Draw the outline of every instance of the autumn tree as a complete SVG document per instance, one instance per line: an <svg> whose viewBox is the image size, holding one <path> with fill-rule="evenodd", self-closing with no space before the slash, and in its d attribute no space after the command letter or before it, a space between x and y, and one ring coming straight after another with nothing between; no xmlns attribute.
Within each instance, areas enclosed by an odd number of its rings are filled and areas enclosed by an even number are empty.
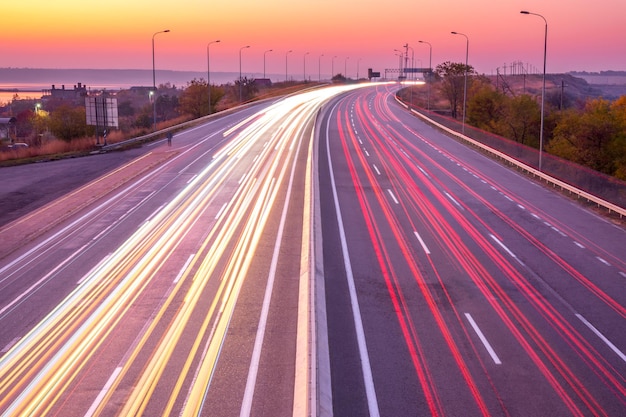
<svg viewBox="0 0 626 417"><path fill-rule="evenodd" d="M214 112L218 103L224 95L224 89L215 85L208 86L206 81L202 79L199 80L194 78L192 81L188 82L187 86L182 93L179 100L180 104L180 112L184 114L190 114L192 117L197 118ZM209 113L209 93L208 88L210 88L211 110Z"/></svg>
<svg viewBox="0 0 626 417"><path fill-rule="evenodd" d="M467 74L467 88L470 90L471 76L477 74L472 66L463 64L447 61L440 64L435 68L435 72L441 80L440 87L442 92L449 102L451 107L452 117L457 118L458 111L463 107L463 100L465 93L465 78Z"/></svg>
<svg viewBox="0 0 626 417"><path fill-rule="evenodd" d="M85 108L81 106L77 107L72 107L66 104L60 106L50 113L49 124L50 131L58 138L68 142L74 139L89 135L87 123L86 122L86 113Z"/></svg>
<svg viewBox="0 0 626 417"><path fill-rule="evenodd" d="M478 128L497 134L501 134L500 124L504 116L505 108L505 103L509 98L497 90L490 85L482 84L472 95L467 104L467 113L468 123Z"/></svg>
<svg viewBox="0 0 626 417"><path fill-rule="evenodd" d="M612 103L604 99L587 100L584 110L568 110L561 115L554 130L554 136L547 148L549 152L589 167L598 171L613 175L621 169L619 161L625 148L624 141L626 141L626 123L621 116L625 98Z"/></svg>
<svg viewBox="0 0 626 417"><path fill-rule="evenodd" d="M502 122L502 134L507 137L516 141L516 142L532 146L538 144L541 114L540 108L535 99L525 93L508 99L505 106Z"/></svg>

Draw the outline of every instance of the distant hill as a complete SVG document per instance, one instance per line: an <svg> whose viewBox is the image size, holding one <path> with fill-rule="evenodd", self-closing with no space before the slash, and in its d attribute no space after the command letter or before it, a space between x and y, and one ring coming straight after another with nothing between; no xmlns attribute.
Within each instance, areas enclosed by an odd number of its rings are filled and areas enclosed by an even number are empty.
<svg viewBox="0 0 626 417"><path fill-rule="evenodd" d="M66 88L71 88L78 83L85 85L89 88L98 89L111 89L115 90L135 86L151 86L153 79L152 70L134 69L49 69L27 68L0 68L0 89L6 90L11 89L26 91L36 91L44 89L50 89L53 84L60 89L64 84ZM177 87L183 87L193 79L207 78L207 72L156 70L156 84L169 83ZM217 84L232 82L238 78L238 73L211 72L211 82Z"/></svg>
<svg viewBox="0 0 626 417"><path fill-rule="evenodd" d="M610 100L614 100L626 94L626 76L620 76L596 75L596 77L603 77L603 79L592 79L596 82L591 82L587 79L592 75L578 76L574 76L572 72L563 74L546 74L546 90L547 94L560 94L561 88L568 97L575 100L584 100L587 98L596 98L601 97ZM500 77L501 79L497 81L495 76L490 76L493 84L498 85L502 88L502 77L507 84L507 88L513 91L517 94L526 93L537 95L541 95L542 79L542 74L533 74L525 76L520 75ZM615 83L610 83L606 82L606 77L616 77Z"/></svg>

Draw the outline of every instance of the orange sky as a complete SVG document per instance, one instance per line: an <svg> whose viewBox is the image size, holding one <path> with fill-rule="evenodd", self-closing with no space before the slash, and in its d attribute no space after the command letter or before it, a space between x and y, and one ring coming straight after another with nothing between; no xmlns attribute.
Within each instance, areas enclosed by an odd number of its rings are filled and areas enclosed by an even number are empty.
<svg viewBox="0 0 626 417"><path fill-rule="evenodd" d="M548 72L616 70L626 70L625 0L601 0L596 3L585 0L448 0L426 1L408 0L382 1L360 0L224 0L217 1L195 0L162 1L158 0L27 0L3 4L3 40L0 44L0 67L152 69L151 39L155 32L169 28L172 32L157 35L155 41L156 69L205 71L207 67L206 44L219 38L221 43L210 46L211 71L238 71L240 47L251 45L241 52L243 73L262 73L264 52L273 48L266 56L267 73L285 74L286 51L294 50L288 57L288 73L295 78L301 78L306 66L307 76L316 79L320 63L322 73L347 71L349 76L364 75L368 67L381 71L399 66L394 51L408 43L415 53L415 66L428 66L429 46L417 42L423 40L432 43L433 67L444 61L465 62L466 39L449 33L456 30L469 37L469 63L482 73L494 74L497 68L518 60L540 71L542 67L544 23L539 17L519 14L520 9L542 14L548 20Z"/></svg>

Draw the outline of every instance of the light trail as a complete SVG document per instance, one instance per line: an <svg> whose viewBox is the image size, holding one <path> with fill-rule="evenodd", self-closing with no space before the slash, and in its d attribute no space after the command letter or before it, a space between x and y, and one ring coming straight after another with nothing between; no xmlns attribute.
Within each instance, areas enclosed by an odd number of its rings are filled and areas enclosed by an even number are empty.
<svg viewBox="0 0 626 417"><path fill-rule="evenodd" d="M0 360L0 412L9 415L43 415L53 410L66 391L85 371L98 350L132 310L133 305L149 287L209 207L216 206L217 213L198 251L187 259L173 283L173 287L125 357L126 362L119 365L91 404L89 415L99 415L125 378L129 377L130 366L144 354L152 337L170 308L176 309L157 345L151 348L149 358L128 394L119 415L137 415L146 410L191 319L201 306L202 296L210 282L219 281L215 296L205 312L205 318L189 350L167 404L168 413L173 410L182 393L183 382L192 377L193 382L185 396L182 415L198 415L211 380L241 289L278 197L283 193L288 171L297 164L294 156L306 125L314 119L320 107L337 95L364 85L322 89L286 98L236 125L223 135L230 138L205 169L192 178L174 199L157 210L118 248L82 279L78 287L44 319L12 347ZM234 190L225 206L221 191L228 188ZM184 290L184 304L174 308L175 301ZM310 137L301 148L311 153ZM191 366L197 356L202 359L194 371ZM222 259L228 260L221 271L216 269ZM247 155L257 149L258 157L252 160ZM235 174L243 168L246 175Z"/></svg>
<svg viewBox="0 0 626 417"><path fill-rule="evenodd" d="M422 140L440 153L444 153L426 139L400 122L384 126L372 121L380 118L364 100L358 100L354 110L357 116L353 118L348 110L340 110L337 122L343 153L375 253L410 354L431 415L446 414L442 403L410 311L413 307L405 302L402 287L395 271L399 266L398 260L392 264L392 254L400 253L409 268L424 299L477 406L481 414L491 413L474 381L483 376L469 372L468 358L459 352L458 347L463 342L449 331L456 322L463 329L465 342L469 342L475 352L475 348L443 280L433 257L426 258L426 264L422 264L439 282L438 290L445 295L434 304L432 292L418 266L407 236L418 228L436 239L436 245L431 248L464 273L476 287L572 415L584 415L587 411L599 416L607 414L581 376L561 355L547 337L560 337L593 372L623 400L626 393L622 376L580 333L567 318L545 299L520 270L524 265L480 217L443 182L442 176L446 177L477 201L485 206L572 276L619 314L624 315L624 307L521 227L505 213L481 196L460 178L417 146L413 140ZM520 303L507 292L500 279L514 285L517 290L555 332L549 336L521 309ZM401 207L398 211L390 205L383 192L390 184ZM428 174L432 171L416 165L418 160L438 169L437 175ZM369 153L365 155L360 139L367 137ZM443 304L453 312L453 316L442 316ZM383 238L382 230L393 233L395 239ZM510 196L505 195L510 202L528 207ZM393 120L390 111L383 111L383 116ZM410 224L410 228L400 228L401 222ZM479 251L470 248L468 242L479 247ZM487 257L488 262L478 258L477 253ZM357 141L354 133L358 127L360 135ZM379 172L384 172L387 178L380 179ZM508 260L501 251L512 256ZM385 108L385 103L373 108ZM488 230L487 235L477 225Z"/></svg>

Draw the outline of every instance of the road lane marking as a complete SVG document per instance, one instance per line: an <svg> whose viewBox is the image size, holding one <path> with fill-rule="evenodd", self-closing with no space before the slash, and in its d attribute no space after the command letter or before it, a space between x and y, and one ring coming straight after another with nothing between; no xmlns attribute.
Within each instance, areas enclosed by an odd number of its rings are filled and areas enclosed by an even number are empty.
<svg viewBox="0 0 626 417"><path fill-rule="evenodd" d="M456 199L454 199L448 192L444 192L448 199L449 199L456 205L460 208L462 209L463 208Z"/></svg>
<svg viewBox="0 0 626 417"><path fill-rule="evenodd" d="M478 336L496 365L501 365L502 363L498 356L482 332L469 313L465 313L466 318Z"/></svg>
<svg viewBox="0 0 626 417"><path fill-rule="evenodd" d="M374 163L373 166L373 167L377 174L378 175L379 175L380 177L381 173L378 168Z"/></svg>
<svg viewBox="0 0 626 417"><path fill-rule="evenodd" d="M195 254L191 254L181 269L176 277L173 282L175 284L179 282L182 277L184 273L187 269L189 265L195 256Z"/></svg>
<svg viewBox="0 0 626 417"><path fill-rule="evenodd" d="M596 256L596 259L607 266L609 266L610 268L611 264L609 262L602 258L598 256Z"/></svg>
<svg viewBox="0 0 626 417"><path fill-rule="evenodd" d="M620 350L609 340L589 322L580 314L576 314L577 317L595 334L612 350L622 359L622 361L626 362L626 355Z"/></svg>
<svg viewBox="0 0 626 417"><path fill-rule="evenodd" d="M74 252L48 273L15 298L8 304L0 310L0 318L8 310L12 308L16 305L22 302L23 299L29 297L30 293L41 287L54 275L77 257L89 244L89 242Z"/></svg>
<svg viewBox="0 0 626 417"><path fill-rule="evenodd" d="M574 244L581 249L585 249L585 246L582 244L576 241L574 241Z"/></svg>
<svg viewBox="0 0 626 417"><path fill-rule="evenodd" d="M285 227L287 219L287 214L290 207L291 194L294 187L294 180L296 173L297 162L302 146L303 139L300 137L295 153L288 183L283 207L278 228L264 295L254 344L243 397L240 412L240 417L247 417L251 415L252 403L256 386L258 372L260 365L261 354L268 321L270 305L277 273L280 251L285 233Z"/></svg>
<svg viewBox="0 0 626 417"><path fill-rule="evenodd" d="M21 338L20 337L16 337L8 343L0 352L0 354L4 354L8 352Z"/></svg>
<svg viewBox="0 0 626 417"><path fill-rule="evenodd" d="M426 254L429 255L431 253L423 240L417 231L414 231L414 233L416 237L420 243Z"/></svg>
<svg viewBox="0 0 626 417"><path fill-rule="evenodd" d="M395 196L392 190L391 189L387 189L388 192L391 197L395 203L395 204L399 204L399 202Z"/></svg>
<svg viewBox="0 0 626 417"><path fill-rule="evenodd" d="M343 225L343 219L338 199L337 187L335 181L329 141L330 136L330 118L326 127L326 150L329 167L331 185L339 231L342 252L351 305L353 314L353 318L359 352L364 385L368 404L368 408L370 417L379 417L380 415L374 384L371 366L365 338L365 333L360 310L348 248L346 234Z"/></svg>
<svg viewBox="0 0 626 417"><path fill-rule="evenodd" d="M84 417L89 417L94 415L100 404L111 387L113 383L122 370L122 367L117 367L109 378L100 392L86 413Z"/></svg>
<svg viewBox="0 0 626 417"><path fill-rule="evenodd" d="M215 216L215 219L219 219L223 213L226 208L228 203L224 203L218 212Z"/></svg>
<svg viewBox="0 0 626 417"><path fill-rule="evenodd" d="M524 264L513 252L496 237L492 234L490 234L491 239L495 241L500 247L519 263L523 266Z"/></svg>

